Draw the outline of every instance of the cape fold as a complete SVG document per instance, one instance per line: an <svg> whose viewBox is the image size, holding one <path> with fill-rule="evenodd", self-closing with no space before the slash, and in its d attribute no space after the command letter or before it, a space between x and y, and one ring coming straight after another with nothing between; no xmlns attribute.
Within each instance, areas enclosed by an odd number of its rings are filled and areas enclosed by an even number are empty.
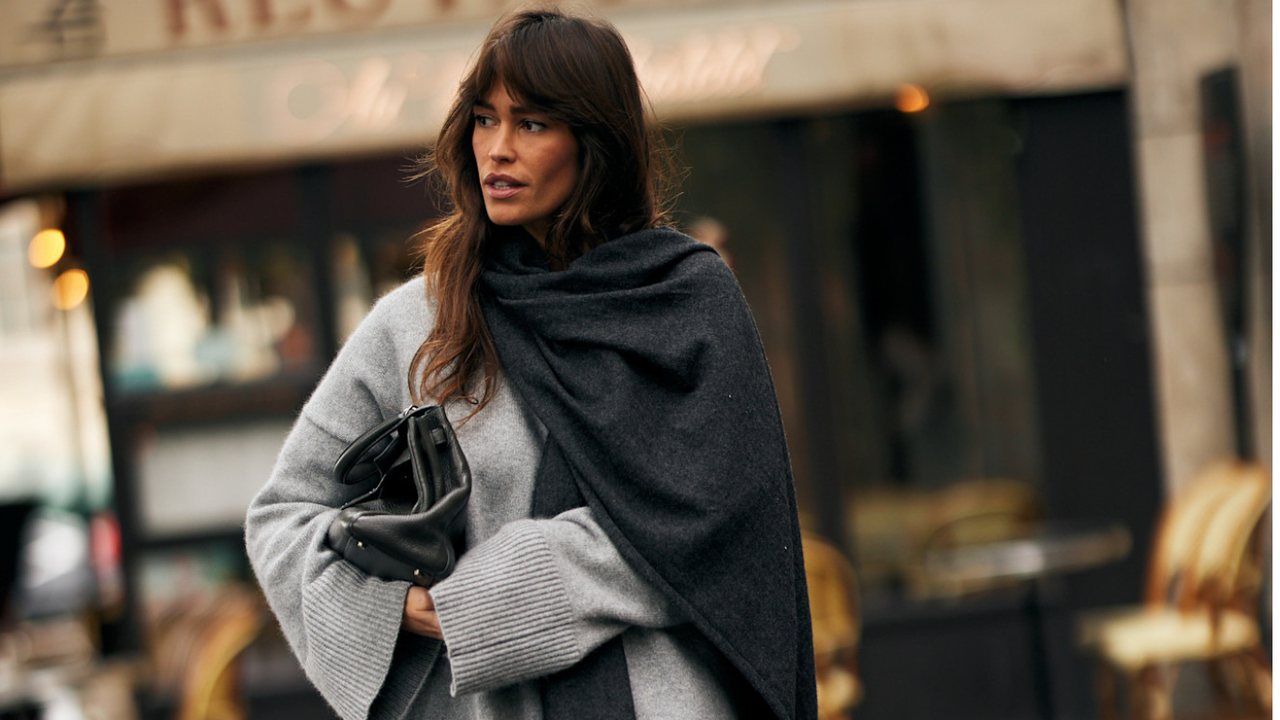
<svg viewBox="0 0 1280 720"><path fill-rule="evenodd" d="M549 433L535 488L535 515L547 516L585 503L630 565L674 602L765 702L771 716L784 720L816 718L812 640L799 528L788 454L773 383L753 318L733 274L711 248L669 228L656 228L616 238L587 253L562 271L551 272L535 240L522 231L510 231L488 243L479 286L481 306L505 372Z"/></svg>

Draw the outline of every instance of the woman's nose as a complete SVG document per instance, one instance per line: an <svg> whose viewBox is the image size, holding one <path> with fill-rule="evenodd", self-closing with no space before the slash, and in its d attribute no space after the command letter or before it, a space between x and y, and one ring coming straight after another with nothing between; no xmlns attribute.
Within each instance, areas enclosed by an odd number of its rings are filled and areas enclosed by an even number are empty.
<svg viewBox="0 0 1280 720"><path fill-rule="evenodd" d="M514 159L514 149L511 134L505 127L500 127L494 135L493 142L489 149L489 155L490 159L496 162L503 161L509 161Z"/></svg>

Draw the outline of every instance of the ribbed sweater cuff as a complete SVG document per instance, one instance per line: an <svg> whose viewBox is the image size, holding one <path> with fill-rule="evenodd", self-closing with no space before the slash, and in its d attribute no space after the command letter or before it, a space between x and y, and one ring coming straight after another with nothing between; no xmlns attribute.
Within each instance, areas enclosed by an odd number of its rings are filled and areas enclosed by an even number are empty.
<svg viewBox="0 0 1280 720"><path fill-rule="evenodd" d="M303 594L303 612L306 619L308 647L305 660L306 674L344 720L364 720L387 675L398 638L408 584L387 582L367 577L343 561L331 566L314 581L305 587Z"/></svg>
<svg viewBox="0 0 1280 720"><path fill-rule="evenodd" d="M431 589L452 670L451 692L456 695L492 689L552 673L570 666L579 659L568 592L557 573L550 547L532 520L512 523L492 538L468 552L451 576Z"/></svg>
<svg viewBox="0 0 1280 720"><path fill-rule="evenodd" d="M395 719L404 718L423 687L431 671L442 644L439 640L406 632L401 632L388 676L370 713L372 717Z"/></svg>

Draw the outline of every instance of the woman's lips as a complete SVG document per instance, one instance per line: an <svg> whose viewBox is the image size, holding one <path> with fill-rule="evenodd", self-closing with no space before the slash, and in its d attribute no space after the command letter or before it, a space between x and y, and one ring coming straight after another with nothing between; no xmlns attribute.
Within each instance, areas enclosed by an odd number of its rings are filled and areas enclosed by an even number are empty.
<svg viewBox="0 0 1280 720"><path fill-rule="evenodd" d="M520 191L525 186L509 176L499 175L490 175L485 178L484 185L486 191L492 199L506 199L511 197Z"/></svg>

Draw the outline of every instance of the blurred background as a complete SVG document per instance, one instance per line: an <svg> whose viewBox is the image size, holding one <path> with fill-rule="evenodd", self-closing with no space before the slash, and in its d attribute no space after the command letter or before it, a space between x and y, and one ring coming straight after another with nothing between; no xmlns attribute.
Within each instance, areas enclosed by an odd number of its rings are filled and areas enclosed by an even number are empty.
<svg viewBox="0 0 1280 720"><path fill-rule="evenodd" d="M629 40L644 85L685 172L675 210L678 225L722 251L753 308L778 387L804 525L823 718L975 719L1270 716L1272 12L1269 0L601 0L576 6L611 19ZM0 0L0 599L0 718L264 718L332 716L298 669L258 595L242 549L242 519L297 411L344 339L379 295L415 274L410 238L440 213L432 188L405 178L434 135L461 73L493 19L518 3L482 0Z"/></svg>

